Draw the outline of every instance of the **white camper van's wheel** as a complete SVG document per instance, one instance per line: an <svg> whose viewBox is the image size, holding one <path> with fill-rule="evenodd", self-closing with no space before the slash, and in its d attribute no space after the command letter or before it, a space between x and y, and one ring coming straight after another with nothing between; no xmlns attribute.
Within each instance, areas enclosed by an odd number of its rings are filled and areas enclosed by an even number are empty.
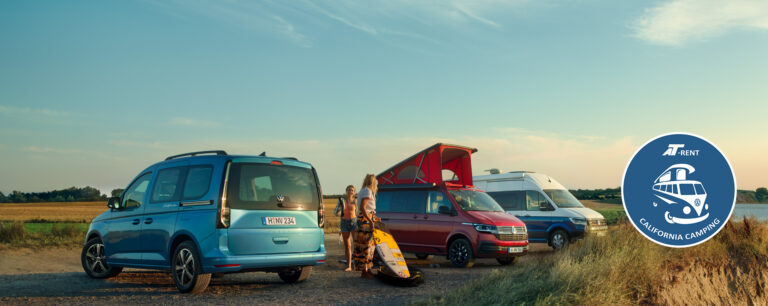
<svg viewBox="0 0 768 306"><path fill-rule="evenodd" d="M549 241L550 246L555 250L559 250L567 246L568 244L568 236L565 231L561 230L555 230L555 231L551 233Z"/></svg>

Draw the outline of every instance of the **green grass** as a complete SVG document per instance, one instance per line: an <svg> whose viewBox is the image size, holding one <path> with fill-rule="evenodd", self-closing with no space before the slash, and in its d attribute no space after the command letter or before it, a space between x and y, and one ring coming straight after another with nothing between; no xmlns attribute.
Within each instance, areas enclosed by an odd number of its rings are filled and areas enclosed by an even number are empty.
<svg viewBox="0 0 768 306"><path fill-rule="evenodd" d="M602 214L608 224L612 225L621 223L627 220L626 214L624 210L623 206L619 206L616 208L611 208L593 209L601 214Z"/></svg>
<svg viewBox="0 0 768 306"><path fill-rule="evenodd" d="M512 267L496 270L488 275L444 296L437 296L417 304L428 305L567 305L659 304L658 293L671 285L665 279L695 262L704 262L715 267L719 265L727 270L758 271L765 268L768 257L768 225L748 219L744 222L728 223L724 229L710 241L691 248L677 249L660 246L646 239L627 223L616 226L604 237L591 236L573 244L566 250ZM760 284L762 275L755 273L744 273L733 285ZM691 304L699 304L693 299Z"/></svg>
<svg viewBox="0 0 768 306"><path fill-rule="evenodd" d="M13 222L0 222L0 244L5 244L17 247L33 247L60 246L74 246L82 244L88 227L87 223L62 222L42 223L25 223L18 220Z"/></svg>

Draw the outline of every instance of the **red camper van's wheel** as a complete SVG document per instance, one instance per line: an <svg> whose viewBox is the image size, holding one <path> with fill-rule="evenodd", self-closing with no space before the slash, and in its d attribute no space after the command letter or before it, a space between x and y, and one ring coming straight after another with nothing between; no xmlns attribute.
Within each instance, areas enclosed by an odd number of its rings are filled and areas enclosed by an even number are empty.
<svg viewBox="0 0 768 306"><path fill-rule="evenodd" d="M562 230L556 230L550 234L549 243L553 249L558 250L565 248L568 244L569 240L568 241L568 236L566 232Z"/></svg>
<svg viewBox="0 0 768 306"><path fill-rule="evenodd" d="M454 267L463 268L469 268L473 266L474 262L474 256L471 243L467 239L461 238L453 241L449 247L448 254L449 259Z"/></svg>

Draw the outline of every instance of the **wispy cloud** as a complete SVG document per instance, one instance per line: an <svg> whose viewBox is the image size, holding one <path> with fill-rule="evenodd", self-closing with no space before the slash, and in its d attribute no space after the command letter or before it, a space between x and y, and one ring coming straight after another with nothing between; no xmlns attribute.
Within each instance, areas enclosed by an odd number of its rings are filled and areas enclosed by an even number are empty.
<svg viewBox="0 0 768 306"><path fill-rule="evenodd" d="M41 108L20 107L0 105L0 114L5 115L40 115L45 116L58 117L74 115L75 113L71 112Z"/></svg>
<svg viewBox="0 0 768 306"><path fill-rule="evenodd" d="M83 152L82 150L74 149L58 148L46 147L28 146L23 149L23 151L31 153L56 153L60 154L71 153L79 153Z"/></svg>
<svg viewBox="0 0 768 306"><path fill-rule="evenodd" d="M533 2L529 0L504 1L498 0L461 0L438 2L395 0L356 1L352 0L324 1L305 0L301 1L258 2L242 1L211 1L207 0L187 1L161 1L145 0L173 15L186 14L190 13L215 19L241 27L282 37L302 47L311 47L315 38L322 36L320 32L328 26L318 26L338 24L374 36L390 36L421 40L434 43L436 39L427 33L434 34L435 30L466 33L475 24L479 30L502 29L502 23L489 17L507 11L514 10Z"/></svg>
<svg viewBox="0 0 768 306"><path fill-rule="evenodd" d="M731 0L727 1L711 0L672 0L656 7L645 10L644 14L631 25L637 37L653 44L679 46L691 41L700 41L715 37L734 30L743 29L768 30L768 1L762 0Z"/></svg>
<svg viewBox="0 0 768 306"><path fill-rule="evenodd" d="M170 119L169 122L170 125L180 126L197 127L213 127L221 125L217 122L205 120L196 119L188 118L175 117Z"/></svg>

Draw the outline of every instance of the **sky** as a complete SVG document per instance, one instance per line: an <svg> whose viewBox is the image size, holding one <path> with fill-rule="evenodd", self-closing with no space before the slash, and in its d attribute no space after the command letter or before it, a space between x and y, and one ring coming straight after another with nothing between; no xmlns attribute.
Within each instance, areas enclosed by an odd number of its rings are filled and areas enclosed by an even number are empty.
<svg viewBox="0 0 768 306"><path fill-rule="evenodd" d="M325 194L342 193L346 184L360 185L365 173L377 173L435 142L454 143L479 148L473 156L473 170L477 175L490 168L537 171L551 175L569 188L610 188L620 186L624 168L634 152L649 139L668 132L698 133L718 146L732 163L740 190L768 186L768 85L768 2L759 0L574 1L345 1L0 1L0 192L16 190L31 192L93 185L105 193L128 184L142 169L171 155L198 150L223 149L232 154L294 156L316 166Z"/></svg>

